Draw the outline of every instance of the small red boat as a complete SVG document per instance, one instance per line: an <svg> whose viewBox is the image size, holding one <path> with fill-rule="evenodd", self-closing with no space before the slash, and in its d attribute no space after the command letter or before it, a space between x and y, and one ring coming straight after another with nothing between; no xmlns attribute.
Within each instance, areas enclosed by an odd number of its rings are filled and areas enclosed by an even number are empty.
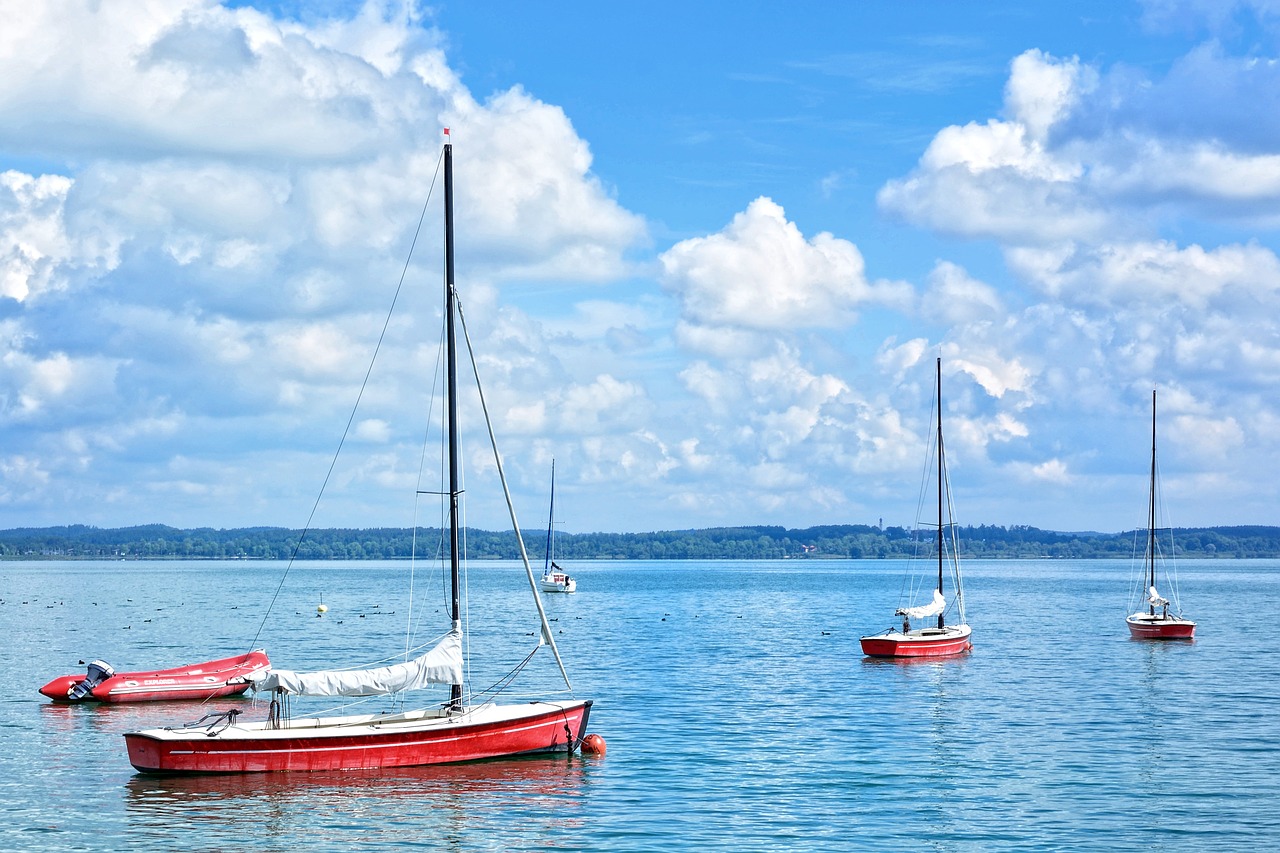
<svg viewBox="0 0 1280 853"><path fill-rule="evenodd" d="M167 669L117 673L109 664L99 660L91 661L86 674L61 676L40 688L39 692L56 702L71 703L96 701L110 703L183 700L201 700L242 694L250 687L244 676L270 667L269 659L261 648L242 655Z"/></svg>
<svg viewBox="0 0 1280 853"><path fill-rule="evenodd" d="M573 752L585 739L591 700L576 700L507 705L484 704L453 711L447 707L393 714L248 722L238 722L236 710L209 715L194 725L129 732L124 734L130 763L138 770L149 773L178 774L359 770L465 762L507 756Z"/></svg>
<svg viewBox="0 0 1280 853"><path fill-rule="evenodd" d="M937 458L937 569L930 603L912 607L899 607L894 615L903 618L901 631L893 628L875 635L863 636L860 641L864 655L875 658L930 658L964 654L972 649L972 628L966 623L956 526L949 512L952 504L945 464L942 424L941 358L937 358L936 382L936 434L932 448ZM953 595L949 601L944 590L945 569L949 564L952 581ZM931 620L936 616L936 623L913 629L912 620ZM954 612L958 621L948 625L945 617L948 611Z"/></svg>
<svg viewBox="0 0 1280 853"><path fill-rule="evenodd" d="M1153 389L1151 428L1152 439L1147 532L1144 549L1141 582L1136 585L1131 599L1138 598L1138 608L1125 619L1132 638L1144 640L1194 639L1196 623L1182 615L1178 604L1176 578L1166 565L1164 554L1174 555L1171 529L1157 527L1157 516L1159 512L1159 483L1157 477L1156 438L1156 391ZM1164 597L1157 588L1158 566L1163 574L1162 580L1174 601ZM1169 535L1163 543L1157 534L1163 530ZM1170 612L1171 603L1177 612Z"/></svg>
<svg viewBox="0 0 1280 853"><path fill-rule="evenodd" d="M972 649L970 626L966 625L947 625L940 629L931 627L907 632L890 631L877 635L861 637L861 644L864 655L874 657L936 657L960 654Z"/></svg>
<svg viewBox="0 0 1280 853"><path fill-rule="evenodd" d="M1136 639L1193 639L1196 626L1194 621L1169 615L1143 613L1139 612L1128 617L1126 621L1132 637Z"/></svg>

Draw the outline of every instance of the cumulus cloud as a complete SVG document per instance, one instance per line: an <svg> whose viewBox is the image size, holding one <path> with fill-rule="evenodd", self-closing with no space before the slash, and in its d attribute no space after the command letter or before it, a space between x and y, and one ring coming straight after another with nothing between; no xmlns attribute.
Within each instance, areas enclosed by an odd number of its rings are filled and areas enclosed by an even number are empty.
<svg viewBox="0 0 1280 853"><path fill-rule="evenodd" d="M855 245L825 232L807 240L794 223L788 221L782 208L768 198L757 198L720 233L682 241L661 255L664 285L679 297L686 320L699 325L773 331L801 328L827 328L848 324L864 304L902 300L906 289L898 285L867 282L863 258Z"/></svg>
<svg viewBox="0 0 1280 853"><path fill-rule="evenodd" d="M957 325L997 320L1005 316L1006 310L996 289L972 277L959 265L946 261L939 261L928 276L928 288L922 296L922 314L933 322L945 325Z"/></svg>
<svg viewBox="0 0 1280 853"><path fill-rule="evenodd" d="M609 495L607 526L644 526L652 517L696 524L870 519L911 500L928 430L934 357L943 357L948 432L959 479L983 521L1038 521L1103 490L1099 482L1143 456L1146 395L1157 384L1166 397L1169 454L1192 471L1183 477L1229 499L1245 458L1275 444L1274 388L1280 375L1280 264L1269 239L1280 195L1280 65L1257 50L1239 56L1215 39L1164 65L1110 66L1033 49L1010 59L1000 110L930 129L913 169L882 186L880 210L943 239L896 230L919 254L822 224L807 234L760 186L743 191L730 223L684 224L678 243L655 246L647 223L596 173L595 154L568 111L518 84L477 98L450 64L445 38L409 3L373 1L332 19L296 21L211 0L0 3L0 151L13 160L0 175L0 431L0 499L15 518L76 505L100 514L83 520L171 521L293 524L315 498L296 471L323 469L360 392L353 439L363 461L335 472L334 522L395 523L363 488L412 489L422 420L439 421L429 402L440 332L438 261L421 248L440 234L434 203L415 232L439 165L438 127L451 126L456 160L459 281L485 392L511 476L544 497L547 462L558 458L568 512L575 495ZM815 163L800 202L830 208L872 174L873 161ZM1035 518L1011 518L1011 481L1054 504ZM833 81L865 78L865 56L809 66ZM414 238L421 240L389 325L384 315ZM1224 33L1232 23L1205 8L1194 26ZM462 394L464 432L479 425L478 399ZM464 457L475 478L494 476L479 454ZM887 281L875 263L888 261L912 282ZM593 524L606 501L595 496L581 523ZM970 85L981 86L988 69L968 63ZM381 358L361 391L374 341ZM957 249L951 236L992 245Z"/></svg>
<svg viewBox="0 0 1280 853"><path fill-rule="evenodd" d="M879 191L878 202L885 210L936 229L971 237L990 237L1022 243L1090 237L1101 233L1110 225L1105 209L1077 187L1087 165L1071 147L1056 139L1054 130L1075 111L1082 98L1096 87L1096 74L1076 59L1058 60L1038 50L1030 50L1014 59L1005 93L1005 119L944 128L935 136L911 176L889 182Z"/></svg>
<svg viewBox="0 0 1280 853"><path fill-rule="evenodd" d="M1004 118L941 128L910 175L886 183L877 197L882 208L907 220L966 237L993 238L1009 245L1030 246L1072 240L1086 241L1149 238L1162 224L1185 213L1211 218L1275 222L1274 205L1280 198L1280 155L1273 149L1278 119L1280 68L1274 60L1223 55L1221 48L1210 43L1179 59L1163 78L1152 80L1123 65L1104 73L1074 57L1060 58L1032 49L1012 61L1004 101Z"/></svg>
<svg viewBox="0 0 1280 853"><path fill-rule="evenodd" d="M1080 303L1167 305L1178 301L1197 311L1245 302L1273 303L1280 294L1280 261L1272 251L1256 244L1222 246L1207 250L1197 244L1181 248L1169 241L1145 241L1128 243L1061 246L1045 250L1013 248L1007 253L1012 268L1053 297Z"/></svg>
<svg viewBox="0 0 1280 853"><path fill-rule="evenodd" d="M415 4L368 2L352 16L308 24L203 0L175 2L55 0L44 4L4 4L0 39L0 145L6 153L36 154L49 173L0 172L0 297L18 305L5 330L4 418L13 423L116 410L182 418L206 431L203 446L186 450L192 468L207 473L246 451L229 435L251 422L264 432L255 441L328 447L331 430L313 433L322 419L353 401L430 186L438 180L438 127L451 126L457 154L460 279L488 320L472 331L488 336L499 396L515 402L513 383L555 370L543 340L502 319L492 282L605 282L630 269L625 254L647 239L644 220L620 206L593 172L591 152L563 111L515 87L478 102L445 60L442 35L418 19ZM397 319L388 326L382 367L363 401L383 409L360 420L356 436L368 444L393 442L392 420L410 405L394 388L431 368L422 344L436 341L437 304L418 301L419 319ZM645 395L631 382L602 379L559 398L559 405L582 404L581 430L624 416ZM610 339L618 349L645 347L645 312L630 312ZM111 453L124 456L142 449L145 435L101 422L98 435L113 435ZM37 472L62 471L33 452L11 474L32 476L31 505L39 501ZM173 484L195 481L155 467L155 477ZM435 279L435 260L409 270ZM431 213L425 227L438 234L439 214ZM95 459L90 441L77 458Z"/></svg>
<svg viewBox="0 0 1280 853"><path fill-rule="evenodd" d="M67 231L65 210L67 197L73 185L72 179L57 175L33 176L10 170L0 173L0 296L23 302L53 291L65 290L70 284L70 275L106 270L115 265L114 248L104 253L94 251L94 238L74 239Z"/></svg>

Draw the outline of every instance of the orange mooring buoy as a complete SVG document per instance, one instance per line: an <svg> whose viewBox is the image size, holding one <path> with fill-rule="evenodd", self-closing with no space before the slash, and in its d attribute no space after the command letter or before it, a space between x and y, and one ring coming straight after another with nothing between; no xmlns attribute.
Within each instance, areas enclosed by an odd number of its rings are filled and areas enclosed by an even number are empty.
<svg viewBox="0 0 1280 853"><path fill-rule="evenodd" d="M580 747L583 755L603 756L606 752L606 744L604 738L598 734L593 733L587 735L583 740Z"/></svg>

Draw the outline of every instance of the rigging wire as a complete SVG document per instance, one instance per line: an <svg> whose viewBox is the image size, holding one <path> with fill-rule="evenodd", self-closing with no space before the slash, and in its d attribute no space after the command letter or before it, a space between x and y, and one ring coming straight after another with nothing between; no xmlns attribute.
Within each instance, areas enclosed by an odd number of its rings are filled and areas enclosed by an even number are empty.
<svg viewBox="0 0 1280 853"><path fill-rule="evenodd" d="M255 647L281 591L315 517L344 445L349 435L379 353L383 344L409 269L414 250L418 241L443 160L442 148L432 179L393 297L351 413L303 529L291 553L279 583L250 645L250 649Z"/></svg>
<svg viewBox="0 0 1280 853"><path fill-rule="evenodd" d="M930 416L927 437L924 443L925 451L915 513L915 526L913 532L915 543L915 555L910 559L914 564L904 575L899 595L899 605L909 607L919 598L925 582L923 557L930 556L934 536L927 547L921 536L921 527L930 528L937 526L925 520L925 505L930 493L929 489L932 481L937 450L935 418L940 416L940 412L936 411L936 401L930 393Z"/></svg>
<svg viewBox="0 0 1280 853"><path fill-rule="evenodd" d="M424 426L414 504L410 554L409 616L406 622L406 660L408 656L408 649L418 631L414 616L414 598L417 562L418 520L421 503L423 478L426 467L428 441L430 434L435 401L441 375L441 357L443 353L443 339L445 331L442 323L435 367L433 371L433 383L428 399L427 417ZM443 522L439 527L440 535L436 550L437 555L441 552L444 534Z"/></svg>
<svg viewBox="0 0 1280 853"><path fill-rule="evenodd" d="M501 456L493 430L474 352L472 347L461 301L455 297L455 302L474 377L476 381L476 388L494 455L494 459L519 551L540 620L542 641L549 645L566 686L573 690L550 628L530 563L516 515L514 504L507 483Z"/></svg>

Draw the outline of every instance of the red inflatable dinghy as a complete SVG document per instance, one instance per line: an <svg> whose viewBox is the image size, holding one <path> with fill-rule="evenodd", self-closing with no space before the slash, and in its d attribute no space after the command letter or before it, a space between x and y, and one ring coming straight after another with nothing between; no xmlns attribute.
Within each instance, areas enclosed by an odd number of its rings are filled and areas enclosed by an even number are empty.
<svg viewBox="0 0 1280 853"><path fill-rule="evenodd" d="M61 676L40 688L39 692L56 702L70 703L95 701L113 703L183 700L202 700L241 694L250 686L242 677L270 666L270 661L261 648L242 655L167 669L117 673L108 663L96 659L90 663L86 674Z"/></svg>

